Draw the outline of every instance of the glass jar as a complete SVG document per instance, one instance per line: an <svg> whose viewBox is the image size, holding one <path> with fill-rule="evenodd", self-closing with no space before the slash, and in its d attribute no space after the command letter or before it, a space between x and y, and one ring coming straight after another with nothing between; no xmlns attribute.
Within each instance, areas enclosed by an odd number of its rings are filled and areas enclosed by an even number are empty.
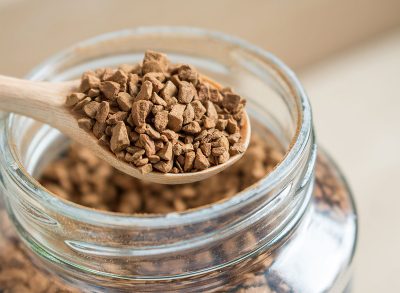
<svg viewBox="0 0 400 293"><path fill-rule="evenodd" d="M107 34L81 43L50 59L35 70L29 77L34 80L60 81L77 78L85 70L140 61L145 50L149 48L167 53L173 62L186 62L195 65L199 70L222 84L233 88L247 99L253 130L261 135L268 130L274 134L286 151L284 158L270 173L255 184L232 197L197 209L161 215L126 215L90 209L61 199L42 187L35 179L44 167L64 150L69 141L56 130L28 118L12 114L3 116L0 122L1 174L1 187L7 212L21 239L39 268L56 275L64 282L80 291L101 292L304 292L342 292L349 290L357 232L357 218L351 194L339 170L321 149L317 149L313 131L311 109L307 96L293 72L273 55L245 42L223 34L190 28L158 28L133 29Z"/></svg>

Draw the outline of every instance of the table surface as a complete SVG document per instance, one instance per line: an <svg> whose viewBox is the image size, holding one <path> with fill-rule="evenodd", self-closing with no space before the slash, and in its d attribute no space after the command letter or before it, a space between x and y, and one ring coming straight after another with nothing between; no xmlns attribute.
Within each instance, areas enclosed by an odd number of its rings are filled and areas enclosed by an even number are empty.
<svg viewBox="0 0 400 293"><path fill-rule="evenodd" d="M0 0L0 49L0 63L0 73L23 76L26 71L49 55L79 40L101 32L150 23L185 24L203 26L239 35L258 45L269 48L269 44L292 65L303 66L298 73L310 97L313 108L314 120L318 140L330 153L345 173L354 192L360 216L360 239L358 249L354 284L356 293L373 292L400 292L400 280L397 276L400 271L400 238L398 226L400 222L400 196L396 182L400 169L400 28L392 30L384 35L380 35L363 44L341 51L330 57L323 52L334 51L351 44L350 40L358 35L342 28L350 27L353 20L352 14L342 15L341 22L336 22L340 12L336 1L308 1L314 16L308 22L299 16L300 10L307 11L307 7L294 8L284 1L270 1L247 15L256 21L234 22L235 17L242 17L237 1L232 2L231 21L220 21L220 13L214 13L202 22L185 13L180 19L168 20L168 13L158 11L156 17L143 20L134 17L134 13L124 9L120 11L120 18L106 24L99 18L94 20L93 15L108 12L111 1L81 1L73 7L68 5L69 1L22 1ZM361 10L356 17L361 31L377 31L378 25L370 26L370 18L379 23L378 18L391 20L389 24L398 22L399 0L385 0L386 6L382 5L383 1L371 1L368 10ZM305 42L283 37L283 32L290 33L295 22L298 37L316 27L314 37L308 35ZM330 28L338 27L335 33L327 35L325 30L316 25L319 18L326 20L329 16ZM285 16L290 12L292 23L285 21L279 34L274 34L279 23L275 20ZM318 51L313 49L316 41L327 46ZM347 0L348 8L357 8L355 0ZM216 7L221 11L228 1L220 1ZM324 57L322 61L304 67L304 64ZM270 20L269 25L261 26L261 19ZM71 34L73 25L83 27ZM269 11L269 16L263 16L262 10ZM73 20L67 13L77 16ZM324 5L330 5L328 9L322 9ZM73 10L81 4L81 9ZM294 46L293 41L300 46ZM239 23L245 24L235 27Z"/></svg>
<svg viewBox="0 0 400 293"><path fill-rule="evenodd" d="M397 180L400 175L400 29L366 44L352 49L326 61L308 68L299 74L311 99L317 138L321 145L328 150L342 169L347 178L354 193L360 217L360 235L356 260L355 283L355 292L400 292L400 280L398 276L400 269L400 235L399 231L400 217L400 194Z"/></svg>

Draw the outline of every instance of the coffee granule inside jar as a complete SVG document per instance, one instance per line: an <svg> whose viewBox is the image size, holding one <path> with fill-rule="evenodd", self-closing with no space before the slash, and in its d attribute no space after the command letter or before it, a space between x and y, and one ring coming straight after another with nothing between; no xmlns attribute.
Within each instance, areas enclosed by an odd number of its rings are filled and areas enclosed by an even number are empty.
<svg viewBox="0 0 400 293"><path fill-rule="evenodd" d="M77 293L82 291L80 290L69 287L56 277L38 269L31 261L23 243L19 239L12 226L5 211L0 205L0 292L5 293Z"/></svg>
<svg viewBox="0 0 400 293"><path fill-rule="evenodd" d="M113 186L109 190L115 190L114 198L123 198L122 179L118 185L113 183L115 178L127 178L127 187L132 188L137 192L149 187L149 185L119 172L103 162L86 150L79 152L77 145L72 145L62 157L52 162L42 176L41 183L58 195L81 204L85 193L89 190L96 190L96 178L83 177L82 181L78 181L79 176L96 170L106 178L105 185ZM57 292L72 293L83 292L79 289L69 287L56 277L38 268L32 263L26 250L13 229L7 215L0 202L0 292L9 293L15 292L22 293L46 293ZM316 178L313 195L317 211L335 219L339 217L343 220L347 215L351 204L348 199L347 189L340 180L340 175L336 173L328 159L323 155L319 155L316 167ZM236 181L241 182L238 186L244 188L264 175L274 167L274 163L281 160L282 153L277 148L270 145L271 139L267 140L254 133L248 150L244 156L237 164L247 165L246 169L229 169L215 176L222 180L226 180L230 173L235 178L230 183ZM275 254L266 257L260 255L251 273L233 275L232 285L228 284L218 291L238 293L243 292L270 292L283 293L296 292L283 277L270 269L274 262ZM110 211L116 211L117 201L113 205L104 190L103 193L95 192L86 198L92 201L92 206ZM199 182L180 186L193 190L194 197L200 197L204 194ZM174 192L179 191L178 187L168 186L164 186L167 191L159 197L170 196ZM210 185L209 188L217 192L223 190L223 186ZM182 199L185 204L188 193L174 193ZM225 198L232 195L220 193L216 198ZM126 208L131 210L130 201L127 199ZM168 211L175 211L174 207L168 206ZM261 160L254 160L260 155ZM207 194L209 200L213 197ZM155 200L158 196L154 194ZM77 188L81 184L82 188ZM203 200L204 204L208 200Z"/></svg>
<svg viewBox="0 0 400 293"><path fill-rule="evenodd" d="M122 173L96 157L90 151L75 144L71 145L64 156L52 162L44 171L40 179L42 185L60 197L88 207L109 211L128 213L165 213L177 211L182 211L207 205L232 196L258 181L274 168L282 158L282 152L272 144L273 136L267 139L253 132L249 147L243 157L235 164L226 170L208 179L194 183L179 185L163 185L145 182ZM195 162L195 154L192 158Z"/></svg>
<svg viewBox="0 0 400 293"><path fill-rule="evenodd" d="M246 100L228 88L219 88L216 83L200 75L193 66L186 64L171 64L165 54L147 50L142 63L134 65L122 65L118 69L106 68L85 72L81 79L80 92L73 93L67 97L66 104L76 116L80 127L94 134L101 144L115 154L116 157L132 165L145 174L153 171L165 173L181 173L201 171L216 165L225 163L230 157L244 152L245 148L242 143L241 130L245 123L244 112Z"/></svg>

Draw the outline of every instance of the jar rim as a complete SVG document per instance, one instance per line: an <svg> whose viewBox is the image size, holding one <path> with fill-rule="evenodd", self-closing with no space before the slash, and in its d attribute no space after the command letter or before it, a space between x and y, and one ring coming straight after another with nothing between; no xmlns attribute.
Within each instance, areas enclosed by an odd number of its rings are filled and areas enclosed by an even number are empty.
<svg viewBox="0 0 400 293"><path fill-rule="evenodd" d="M191 210L180 212L173 212L165 214L145 214L141 215L116 213L88 208L55 196L41 185L27 172L14 151L10 151L10 156L8 164L14 166L7 171L15 179L19 179L19 184L29 189L33 186L40 195L37 199L41 203L62 213L69 217L77 219L81 221L109 226L120 226L163 227L194 223L221 216L239 208L241 204L256 200L265 193L265 191L274 186L284 178L286 174L295 168L305 149L312 132L312 118L311 107L307 96L300 82L292 70L283 62L271 53L266 51L239 38L222 33L199 28L176 26L149 26L122 30L100 35L78 43L51 57L34 69L27 77L34 80L39 80L52 65L64 59L79 48L120 37L133 35L160 34L176 34L206 37L234 45L257 55L272 64L294 94L300 100L296 103L298 116L297 128L284 158L275 168L256 183L225 200ZM7 125L11 125L15 115L9 114ZM6 136L8 139L10 134L7 126ZM12 146L8 146L11 150Z"/></svg>

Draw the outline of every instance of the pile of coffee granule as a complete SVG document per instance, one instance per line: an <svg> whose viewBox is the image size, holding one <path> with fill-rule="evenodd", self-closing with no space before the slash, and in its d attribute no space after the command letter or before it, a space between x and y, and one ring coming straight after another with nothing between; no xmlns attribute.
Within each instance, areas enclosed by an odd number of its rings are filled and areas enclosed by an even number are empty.
<svg viewBox="0 0 400 293"><path fill-rule="evenodd" d="M16 234L5 212L0 205L0 293L73 293L88 292L88 289L78 288L73 288L65 283L62 280L39 267L35 266L27 252L27 249ZM273 254L266 259L260 256L258 261L249 263L247 267L252 268L251 272L244 273L242 268L239 273L233 275L227 283L216 290L219 292L245 293L254 292L288 293L293 292L280 276L275 273L264 274L273 262Z"/></svg>
<svg viewBox="0 0 400 293"><path fill-rule="evenodd" d="M143 173L154 171L165 173L182 173L200 171L216 165L225 163L231 157L244 151L240 131L245 119L242 119L246 102L242 97L236 94L229 88L218 89L216 83L200 76L194 67L188 64L172 65L164 54L152 51L146 51L142 64L120 66L119 69L106 68L85 72L81 79L80 92L73 93L67 97L66 103L77 117L79 126L93 133L100 143L111 150L118 158L135 166Z"/></svg>
<svg viewBox="0 0 400 293"><path fill-rule="evenodd" d="M88 150L78 145L71 145L64 156L52 162L43 172L40 181L43 186L57 195L63 198L85 206L103 210L127 213L164 213L185 210L202 206L216 202L222 199L231 197L247 187L253 184L272 170L277 163L282 159L282 153L277 147L272 145L273 136L261 138L257 133L253 133L250 144L246 152L238 162L226 170L208 179L195 183L179 185L161 185L142 181L120 172L98 158Z"/></svg>

